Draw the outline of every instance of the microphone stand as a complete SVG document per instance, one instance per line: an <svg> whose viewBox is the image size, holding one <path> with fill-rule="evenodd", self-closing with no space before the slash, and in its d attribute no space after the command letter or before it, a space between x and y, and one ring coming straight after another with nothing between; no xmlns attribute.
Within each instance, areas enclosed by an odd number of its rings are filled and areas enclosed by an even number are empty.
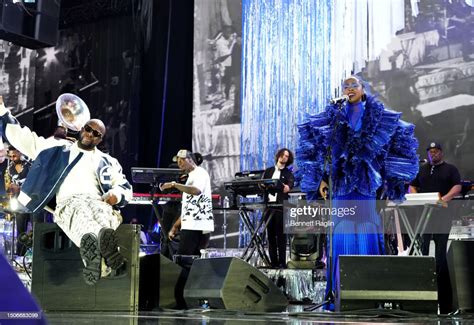
<svg viewBox="0 0 474 325"><path fill-rule="evenodd" d="M12 231L11 244L10 257L12 265L14 264L15 260L16 242L17 238L16 234L17 230L16 217L16 213L13 209L11 212Z"/></svg>
<svg viewBox="0 0 474 325"><path fill-rule="evenodd" d="M154 214L157 219L158 222L160 222L161 216L160 212L158 208L158 205L156 201L155 196L158 191L159 187L159 181L158 177L155 177L153 181L154 182L150 184L151 186L150 194L152 206ZM150 228L153 223L149 221L149 228ZM150 229L147 229L147 231L150 230ZM161 227L160 230L161 232Z"/></svg>
<svg viewBox="0 0 474 325"><path fill-rule="evenodd" d="M333 217L331 212L329 215L330 216L329 241L329 249L327 261L327 266L329 277L327 280L327 292L323 301L315 305L305 309L305 311L314 311L323 306L333 304L335 303L335 292L333 288L333 269L334 265L333 246ZM338 127L339 120L336 118L327 150L324 165L324 170L329 167L328 175L329 181L328 185L328 189L329 211L332 211L333 201L333 190L332 167L332 145L334 141ZM336 103L338 106L338 112L342 111L345 100Z"/></svg>

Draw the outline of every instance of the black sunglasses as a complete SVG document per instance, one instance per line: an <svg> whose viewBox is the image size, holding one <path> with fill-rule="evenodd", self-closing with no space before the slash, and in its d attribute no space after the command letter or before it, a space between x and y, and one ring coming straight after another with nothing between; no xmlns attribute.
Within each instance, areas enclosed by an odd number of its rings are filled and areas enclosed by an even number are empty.
<svg viewBox="0 0 474 325"><path fill-rule="evenodd" d="M102 137L102 133L101 133L98 131L92 128L88 125L86 124L84 127L84 131L88 132L89 133L93 133L91 134L95 137Z"/></svg>

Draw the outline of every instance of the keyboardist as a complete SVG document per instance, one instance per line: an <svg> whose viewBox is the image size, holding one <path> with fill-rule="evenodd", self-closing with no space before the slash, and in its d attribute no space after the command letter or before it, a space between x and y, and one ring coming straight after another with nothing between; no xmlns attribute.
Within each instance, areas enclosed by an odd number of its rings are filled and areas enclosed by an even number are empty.
<svg viewBox="0 0 474 325"><path fill-rule="evenodd" d="M271 205L277 203L282 205L285 200L288 200L288 192L293 188L294 182L294 178L293 174L288 168L293 162L293 153L288 149L282 148L275 154L275 166L266 169L263 175L263 179L279 179L283 184L283 189L279 191L269 190L268 198L266 198L268 205L264 213L264 218L271 218L267 226L268 243L268 247L271 265L272 267L281 268L286 268L286 251L287 237L284 233L283 210L282 206L273 206Z"/></svg>
<svg viewBox="0 0 474 325"><path fill-rule="evenodd" d="M180 216L181 212L181 202L178 200L171 200L160 206L162 210L161 219L159 220L161 228L160 235L160 253L166 257L172 260L174 255L177 251L179 243L179 235L170 240L169 236L169 232L171 231L173 226ZM187 174L184 174L179 177L179 183L185 183L187 179ZM167 193L177 194L180 193L177 189L171 189L166 192ZM167 167L170 168L178 168L177 163L173 163Z"/></svg>
<svg viewBox="0 0 474 325"><path fill-rule="evenodd" d="M214 229L214 222L212 210L212 198L210 180L209 174L202 167L198 166L195 161L196 157L188 150L182 149L177 154L172 160L178 163L179 168L189 175L185 185L174 182L168 182L160 185L161 191L172 188L176 189L183 193L181 215L174 225L169 233L169 238L173 240L179 228L181 229L179 245L177 255L199 255L201 249L206 247L211 233Z"/></svg>
<svg viewBox="0 0 474 325"><path fill-rule="evenodd" d="M445 202L449 201L461 191L461 181L459 171L455 166L444 161L442 148L440 144L436 142L431 142L427 148L428 163L421 165L417 176L410 185L410 193L416 193L439 192L441 196L441 200ZM444 209L435 209L427 226L428 232L423 235L422 254L428 256L430 241L434 239L435 247L435 253L438 282L440 313L445 314L452 311L452 302L451 289L446 256L447 244L453 216Z"/></svg>

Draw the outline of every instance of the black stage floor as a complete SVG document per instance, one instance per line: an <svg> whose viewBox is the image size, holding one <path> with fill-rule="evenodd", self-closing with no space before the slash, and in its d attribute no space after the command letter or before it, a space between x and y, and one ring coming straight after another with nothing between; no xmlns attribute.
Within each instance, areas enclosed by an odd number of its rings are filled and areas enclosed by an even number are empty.
<svg viewBox="0 0 474 325"><path fill-rule="evenodd" d="M410 313L406 312L382 312L377 310L346 313L318 312L301 312L303 306L290 306L288 312L276 313L248 313L225 310L187 310L183 311L169 310L146 312L141 312L137 315L122 313L105 312L89 313L84 312L80 313L46 313L49 324L144 324L245 324L312 324L387 324L393 324L397 323L412 324L474 324L474 314L468 314L453 316L442 316Z"/></svg>

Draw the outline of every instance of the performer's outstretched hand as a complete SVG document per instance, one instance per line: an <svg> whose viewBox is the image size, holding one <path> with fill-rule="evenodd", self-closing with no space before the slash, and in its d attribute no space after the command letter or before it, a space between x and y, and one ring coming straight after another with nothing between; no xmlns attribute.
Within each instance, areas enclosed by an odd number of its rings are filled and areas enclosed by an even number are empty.
<svg viewBox="0 0 474 325"><path fill-rule="evenodd" d="M110 192L106 192L102 197L103 200L107 203L111 205L114 205L118 203L118 199L116 195Z"/></svg>

